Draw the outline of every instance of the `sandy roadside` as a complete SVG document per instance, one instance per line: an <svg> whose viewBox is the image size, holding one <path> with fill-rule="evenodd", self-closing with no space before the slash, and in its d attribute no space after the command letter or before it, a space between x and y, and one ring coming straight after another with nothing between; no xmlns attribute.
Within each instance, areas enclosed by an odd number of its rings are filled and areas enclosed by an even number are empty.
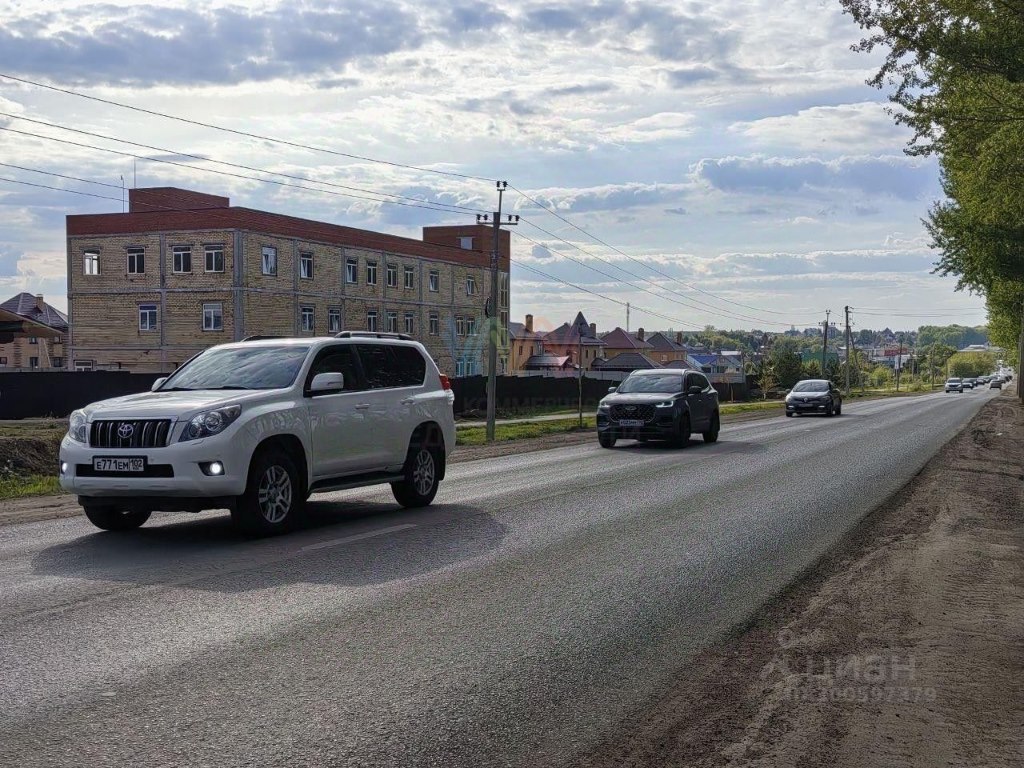
<svg viewBox="0 0 1024 768"><path fill-rule="evenodd" d="M663 698L634 719L597 754L584 761L586 766L819 766L861 768L899 766L1024 766L1024 409L1008 393L986 405L966 429L943 448L908 487L863 522L843 543L727 642L695 659Z"/></svg>
<svg viewBox="0 0 1024 768"><path fill-rule="evenodd" d="M448 463L457 463L597 442L592 429L579 432L559 433L533 438L482 445L456 447ZM0 525L32 522L76 516L82 513L74 497L64 494L57 495L0 500ZM782 411L766 413L752 412L723 416L723 423L736 423L780 416Z"/></svg>

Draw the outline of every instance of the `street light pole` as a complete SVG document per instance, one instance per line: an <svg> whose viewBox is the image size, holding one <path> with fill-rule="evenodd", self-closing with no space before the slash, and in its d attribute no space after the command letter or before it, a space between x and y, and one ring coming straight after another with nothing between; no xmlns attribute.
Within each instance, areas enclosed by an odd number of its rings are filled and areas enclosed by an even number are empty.
<svg viewBox="0 0 1024 768"><path fill-rule="evenodd" d="M486 305L489 322L486 438L489 443L495 440L496 384L498 348L500 330L499 283L499 247L501 226L512 226L518 223L519 215L509 215L507 221L502 222L501 213L503 194L508 185L507 181L497 181L496 186L498 193L498 208L493 214L493 244L490 261L491 273L490 295ZM477 214L477 224L487 223L488 214Z"/></svg>

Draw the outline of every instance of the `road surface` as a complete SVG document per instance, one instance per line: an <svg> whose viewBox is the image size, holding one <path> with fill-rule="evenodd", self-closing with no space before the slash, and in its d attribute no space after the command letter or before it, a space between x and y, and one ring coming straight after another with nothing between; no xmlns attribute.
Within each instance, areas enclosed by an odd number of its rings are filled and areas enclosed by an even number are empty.
<svg viewBox="0 0 1024 768"><path fill-rule="evenodd" d="M178 765L243 766L538 766L571 764L656 698L685 668L693 652L717 640L818 557L862 516L906 482L993 394L987 391L845 404L842 418L776 418L724 427L720 444L704 445L697 438L684 450L622 442L613 452L586 445L453 465L433 508L400 512L385 488L316 496L309 525L288 537L250 542L233 533L225 514L155 516L142 530L124 535L97 532L82 517L0 527L0 763L19 766Z"/></svg>

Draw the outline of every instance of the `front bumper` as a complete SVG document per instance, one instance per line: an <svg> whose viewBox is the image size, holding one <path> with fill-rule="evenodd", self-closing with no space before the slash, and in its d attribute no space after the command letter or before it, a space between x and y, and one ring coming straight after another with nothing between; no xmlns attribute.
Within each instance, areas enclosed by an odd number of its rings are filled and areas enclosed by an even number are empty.
<svg viewBox="0 0 1024 768"><path fill-rule="evenodd" d="M829 405L829 401L822 401L812 400L807 402L799 401L787 401L785 404L786 411L792 413L825 413Z"/></svg>
<svg viewBox="0 0 1024 768"><path fill-rule="evenodd" d="M217 436L158 448L142 449L104 449L88 447L64 437L60 449L59 482L64 491L84 497L120 498L131 497L169 497L175 499L211 499L237 496L244 492L248 474L248 456L243 462L239 442ZM105 474L93 473L93 459L103 457L143 457L146 461L146 472L140 476L127 473ZM221 476L207 476L200 468L200 463L220 462L225 470Z"/></svg>
<svg viewBox="0 0 1024 768"><path fill-rule="evenodd" d="M642 437L653 439L668 439L674 437L678 434L678 418L671 410L667 409L668 413L662 414L656 413L653 419L642 426L634 426L626 427L611 419L610 415L598 412L596 422L598 432L603 434L612 433L616 438L633 439Z"/></svg>

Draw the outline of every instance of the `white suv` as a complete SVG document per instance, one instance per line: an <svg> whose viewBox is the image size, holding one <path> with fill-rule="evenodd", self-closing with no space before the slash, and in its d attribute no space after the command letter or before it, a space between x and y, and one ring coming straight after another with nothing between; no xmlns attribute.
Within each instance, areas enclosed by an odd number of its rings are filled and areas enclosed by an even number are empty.
<svg viewBox="0 0 1024 768"><path fill-rule="evenodd" d="M60 452L60 485L76 495L90 521L103 530L126 530L141 526L155 510L182 511L228 508L239 526L261 535L283 531L294 526L310 493L389 483L397 502L406 507L426 506L432 502L456 439L450 386L422 345L401 334L345 333L332 338L259 338L213 347L197 355L167 378L155 381L151 392L97 402L73 413Z"/></svg>

